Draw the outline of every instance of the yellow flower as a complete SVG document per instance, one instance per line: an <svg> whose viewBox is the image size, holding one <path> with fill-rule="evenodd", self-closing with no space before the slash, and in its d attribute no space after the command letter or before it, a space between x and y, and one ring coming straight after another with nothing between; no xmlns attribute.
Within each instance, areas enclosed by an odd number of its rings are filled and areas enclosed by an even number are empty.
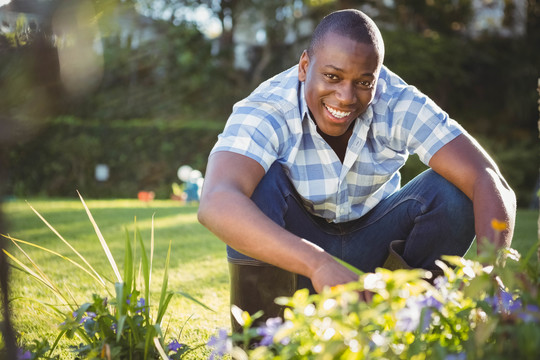
<svg viewBox="0 0 540 360"><path fill-rule="evenodd" d="M501 232L507 229L507 223L504 221L500 221L496 219L492 219L491 224L492 228L496 231Z"/></svg>

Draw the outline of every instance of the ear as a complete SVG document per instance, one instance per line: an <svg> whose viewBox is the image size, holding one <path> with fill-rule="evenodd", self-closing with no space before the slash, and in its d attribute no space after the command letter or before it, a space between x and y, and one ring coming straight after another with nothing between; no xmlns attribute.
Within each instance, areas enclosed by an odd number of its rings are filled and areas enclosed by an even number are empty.
<svg viewBox="0 0 540 360"><path fill-rule="evenodd" d="M298 78L300 82L304 82L306 80L309 64L309 58L308 54L306 50L304 50L301 56L299 61L298 74Z"/></svg>

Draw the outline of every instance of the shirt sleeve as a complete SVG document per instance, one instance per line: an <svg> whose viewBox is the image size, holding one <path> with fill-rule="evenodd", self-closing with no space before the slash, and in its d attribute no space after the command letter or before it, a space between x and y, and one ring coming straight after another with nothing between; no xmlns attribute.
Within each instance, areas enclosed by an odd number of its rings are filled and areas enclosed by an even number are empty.
<svg viewBox="0 0 540 360"><path fill-rule="evenodd" d="M267 102L254 102L244 100L235 105L232 113L227 122L223 132L218 136L218 140L211 152L228 151L240 154L253 159L259 163L267 171L279 155L281 139L283 136L284 121L279 121L282 119L281 112Z"/></svg>
<svg viewBox="0 0 540 360"><path fill-rule="evenodd" d="M409 153L416 153L424 164L428 165L431 158L439 149L464 132L463 128L436 104L433 101L410 85L401 95L395 111L401 115L402 119L402 138L406 140L406 146Z"/></svg>

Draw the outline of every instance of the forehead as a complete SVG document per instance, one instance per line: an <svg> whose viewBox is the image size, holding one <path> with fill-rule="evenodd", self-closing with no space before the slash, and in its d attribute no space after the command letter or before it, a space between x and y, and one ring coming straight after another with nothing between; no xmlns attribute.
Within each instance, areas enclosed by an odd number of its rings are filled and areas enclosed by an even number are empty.
<svg viewBox="0 0 540 360"><path fill-rule="evenodd" d="M330 31L323 35L316 45L313 50L313 54L323 53L330 48L341 47L357 47L359 46L365 49L368 49L373 52L379 57L379 53L377 48L373 42L360 41L351 36L331 31Z"/></svg>
<svg viewBox="0 0 540 360"><path fill-rule="evenodd" d="M376 46L371 43L360 42L347 36L330 32L325 35L313 50L312 56L310 60L320 66L330 66L342 69L347 69L359 71L361 69L373 73L377 73L382 61Z"/></svg>

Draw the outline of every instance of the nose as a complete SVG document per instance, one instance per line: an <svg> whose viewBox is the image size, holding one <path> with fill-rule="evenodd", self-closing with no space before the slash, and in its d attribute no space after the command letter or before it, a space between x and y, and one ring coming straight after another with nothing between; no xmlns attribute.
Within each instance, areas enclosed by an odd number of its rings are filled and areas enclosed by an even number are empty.
<svg viewBox="0 0 540 360"><path fill-rule="evenodd" d="M348 105L356 103L357 97L355 89L354 84L343 82L339 85L339 86L336 91L336 97L339 102L344 105Z"/></svg>

